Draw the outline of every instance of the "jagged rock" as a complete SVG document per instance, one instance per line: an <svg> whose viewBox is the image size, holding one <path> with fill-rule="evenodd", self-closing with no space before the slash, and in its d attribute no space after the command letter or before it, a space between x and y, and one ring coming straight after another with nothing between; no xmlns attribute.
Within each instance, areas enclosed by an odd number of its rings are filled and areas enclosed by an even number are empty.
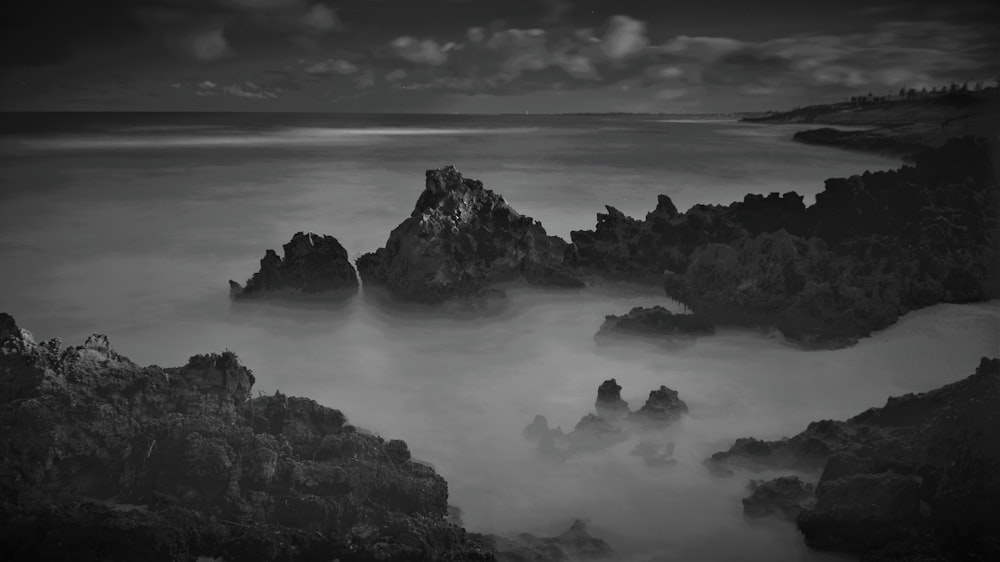
<svg viewBox="0 0 1000 562"><path fill-rule="evenodd" d="M621 316L607 315L597 334L600 337L615 334L637 334L660 338L665 336L669 338L689 336L711 335L715 333L715 327L707 318L693 314L674 314L660 306L654 306L650 308L635 307L626 314Z"/></svg>
<svg viewBox="0 0 1000 562"><path fill-rule="evenodd" d="M630 415L629 419L638 423L646 428L655 429L661 429L677 421L688 412L688 406L680 399L677 391L662 386L658 389L651 391L645 404L637 411Z"/></svg>
<svg viewBox="0 0 1000 562"><path fill-rule="evenodd" d="M505 537L493 537L496 545L498 560L513 562L556 562L610 560L615 554L607 542L590 534L585 523L576 519L569 529L556 537L540 538L528 533Z"/></svg>
<svg viewBox="0 0 1000 562"><path fill-rule="evenodd" d="M348 258L347 252L334 237L298 232L283 246L284 258L280 257L272 250L267 250L260 262L260 270L248 280L245 287L234 281L229 281L231 296L237 299L282 297L329 294L342 296L352 294L358 290L357 275Z"/></svg>
<svg viewBox="0 0 1000 562"><path fill-rule="evenodd" d="M803 510L810 508L815 504L814 487L811 483L804 482L796 476L785 476L766 481L762 480L752 480L747 487L752 495L742 500L746 517L757 518L775 515L794 521Z"/></svg>
<svg viewBox="0 0 1000 562"><path fill-rule="evenodd" d="M392 231L385 246L358 259L357 264L362 281L367 285L384 286L397 295L411 301L438 303L452 298L478 295L495 283L522 278L529 283L565 287L582 287L583 283L564 266L567 243L556 236L549 236L539 222L518 213L498 194L483 187L482 182L465 178L452 166L426 172L426 186L410 216Z"/></svg>
<svg viewBox="0 0 1000 562"><path fill-rule="evenodd" d="M677 461L673 458L674 448L674 443L667 441L654 441L643 438L629 454L643 458L646 464L651 467L656 467L673 465Z"/></svg>
<svg viewBox="0 0 1000 562"><path fill-rule="evenodd" d="M599 387L595 407L596 411L599 416L612 419L627 416L630 411L627 402L621 398L621 394L622 387L618 385L615 379L611 379L604 381Z"/></svg>
<svg viewBox="0 0 1000 562"><path fill-rule="evenodd" d="M0 546L8 560L192 560L199 556L239 560L444 560L492 560L489 542L447 522L447 483L429 467L411 460L405 443L364 434L347 424L343 414L307 399L276 395L250 399L254 376L231 352L194 356L181 368L139 367L115 351L105 335L92 337L82 346L62 349L58 342L36 343L7 316L0 317L0 451Z"/></svg>
<svg viewBox="0 0 1000 562"><path fill-rule="evenodd" d="M847 420L814 422L805 431L793 437L772 442L741 438L729 451L713 455L706 463L730 473L739 468L821 470L814 506L805 507L796 520L808 543L815 548L859 552L870 560L917 559L991 559L1000 553L1000 530L995 523L995 506L1000 504L1000 412L1000 359L982 359L974 375L928 392L890 398L884 407L871 409Z"/></svg>
<svg viewBox="0 0 1000 562"><path fill-rule="evenodd" d="M569 453L603 450L628 439L626 432L620 427L600 416L593 414L586 414L577 424L572 432L567 435L569 443Z"/></svg>
<svg viewBox="0 0 1000 562"><path fill-rule="evenodd" d="M548 435L550 431L547 420L544 415L536 415L533 421L523 430L523 436L528 440L532 442L538 442Z"/></svg>
<svg viewBox="0 0 1000 562"><path fill-rule="evenodd" d="M609 276L663 283L666 293L712 324L776 328L788 339L810 346L843 347L890 325L909 310L943 302L961 303L1000 297L1000 230L997 181L991 163L991 146L984 140L965 137L919 156L914 167L829 180L813 205L804 208L801 196L794 193L749 196L726 207L698 205L681 214L661 195L656 208L641 221L627 217L613 208L599 215L595 231L573 231L567 258L573 265Z"/></svg>

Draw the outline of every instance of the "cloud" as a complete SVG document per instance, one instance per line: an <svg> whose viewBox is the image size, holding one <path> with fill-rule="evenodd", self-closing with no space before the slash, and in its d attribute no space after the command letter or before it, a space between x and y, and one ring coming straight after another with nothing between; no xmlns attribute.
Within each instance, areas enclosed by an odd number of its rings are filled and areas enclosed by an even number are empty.
<svg viewBox="0 0 1000 562"><path fill-rule="evenodd" d="M448 54L434 41L430 39L425 39L421 40L410 36L401 36L392 41L390 45L398 57L419 64L425 64L436 66L444 64L448 58Z"/></svg>
<svg viewBox="0 0 1000 562"><path fill-rule="evenodd" d="M373 87L375 83L374 75L371 70L366 70L355 78L354 82L357 88L361 89L365 89Z"/></svg>
<svg viewBox="0 0 1000 562"><path fill-rule="evenodd" d="M481 43L485 38L485 32L483 28L479 27L472 27L467 30L466 36L469 42L476 44Z"/></svg>
<svg viewBox="0 0 1000 562"><path fill-rule="evenodd" d="M172 42L178 49L202 62L213 62L232 55L233 52L224 34L224 30L222 26L213 28L196 31L174 39Z"/></svg>
<svg viewBox="0 0 1000 562"><path fill-rule="evenodd" d="M385 75L385 79L391 82L395 82L407 78L407 72L403 69L395 69Z"/></svg>
<svg viewBox="0 0 1000 562"><path fill-rule="evenodd" d="M322 32L339 29L341 25L335 11L324 4L314 4L301 18L301 22L306 28Z"/></svg>
<svg viewBox="0 0 1000 562"><path fill-rule="evenodd" d="M340 59L329 59L329 60L317 62L308 66L303 70L310 74L351 74L358 71L358 66L346 60Z"/></svg>
<svg viewBox="0 0 1000 562"><path fill-rule="evenodd" d="M270 99L277 98L278 94L273 91L252 91L256 88L250 89L245 89L243 85L237 84L232 84L222 88L222 91L226 94L237 97L253 99Z"/></svg>
<svg viewBox="0 0 1000 562"><path fill-rule="evenodd" d="M209 80L205 80L198 84L198 88L201 89L213 89L217 87L217 85L213 82Z"/></svg>
<svg viewBox="0 0 1000 562"><path fill-rule="evenodd" d="M655 96L657 100L673 100L682 97L688 93L687 89L666 88L668 89L662 89L658 91Z"/></svg>
<svg viewBox="0 0 1000 562"><path fill-rule="evenodd" d="M609 58L614 60L623 59L638 53L648 45L649 41L646 35L646 27L643 22L624 15L616 15L611 18L603 42L604 51Z"/></svg>

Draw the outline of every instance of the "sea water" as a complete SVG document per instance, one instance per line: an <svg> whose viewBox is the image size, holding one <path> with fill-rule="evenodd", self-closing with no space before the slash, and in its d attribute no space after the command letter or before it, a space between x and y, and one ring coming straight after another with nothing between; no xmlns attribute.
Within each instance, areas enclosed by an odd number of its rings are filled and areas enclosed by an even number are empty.
<svg viewBox="0 0 1000 562"><path fill-rule="evenodd" d="M615 548L622 560L826 560L834 557L807 549L791 522L745 520L740 502L750 475L711 477L701 461L743 435L771 439L798 433L811 420L848 417L902 393L927 390L971 374L980 356L1000 354L1000 310L997 302L938 306L910 313L895 325L843 351L804 351L766 334L734 329L669 347L641 342L599 347L592 338L606 315L658 304L681 310L658 289L611 282L580 290L512 288L501 312L482 316L457 315L420 307L393 308L360 296L341 304L285 305L229 302L227 280L246 281L267 248L279 249L298 230L337 236L353 259L384 244L390 230L411 213L428 169L450 164L503 195L514 208L541 221L550 233L567 238L571 230L592 228L605 204L641 218L666 193L682 211L697 203L727 204L749 193L798 191L809 204L828 178L899 166L888 158L792 143L793 127L629 117L237 114L50 114L12 116L0 132L0 305L40 339L58 336L76 345L92 332L108 333L117 349L140 364L181 365L192 354L232 349L257 376L256 392L305 396L342 410L353 423L389 438L406 439L415 457L435 467L449 482L451 503L461 507L467 529L480 532L556 534L579 517ZM634 441L555 465L540 457L520 432L539 413L567 430L592 409L598 384L614 376L633 410L660 384L679 391L691 414L664 436L675 442L676 465L651 468L629 453Z"/></svg>

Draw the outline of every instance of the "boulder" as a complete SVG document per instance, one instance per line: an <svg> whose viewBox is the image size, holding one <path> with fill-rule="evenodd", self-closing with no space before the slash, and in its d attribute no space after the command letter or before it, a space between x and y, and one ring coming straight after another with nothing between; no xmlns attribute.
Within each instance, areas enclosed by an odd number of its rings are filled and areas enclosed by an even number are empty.
<svg viewBox="0 0 1000 562"><path fill-rule="evenodd" d="M549 236L538 221L518 213L498 194L485 188L480 181L464 178L452 165L440 169L427 171L425 186L410 216L392 231L385 246L358 259L357 264L362 281L369 286L385 286L394 294L407 300L429 303L438 303L458 297L478 296L496 283L521 279L533 284L560 287L582 287L584 283L569 270L564 262L567 245L561 238Z"/></svg>
<svg viewBox="0 0 1000 562"><path fill-rule="evenodd" d="M540 537L527 533L523 533L511 536L494 536L498 561L520 562L526 561L537 562L576 562L610 560L614 558L615 552L605 541L590 534L586 524L580 520L576 520L567 531L553 537Z"/></svg>
<svg viewBox="0 0 1000 562"><path fill-rule="evenodd" d="M230 281L231 296L236 299L267 298L283 298L299 296L333 295L342 296L355 293L359 285L354 267L350 263L347 252L334 237L298 232L283 247L284 257L280 257L272 250L267 250L260 262L260 270L251 277L244 287L234 281Z"/></svg>
<svg viewBox="0 0 1000 562"><path fill-rule="evenodd" d="M349 425L342 413L309 400L281 395L251 397L255 377L232 352L196 355L180 368L140 367L115 351L106 336L91 336L83 346L62 348L58 341L37 344L6 315L0 317L0 449L6 452L0 459L0 546L10 560L193 560L199 556L238 560L384 559L389 560L493 560L489 541L448 522L447 483L430 468L411 459L406 443L368 435Z"/></svg>

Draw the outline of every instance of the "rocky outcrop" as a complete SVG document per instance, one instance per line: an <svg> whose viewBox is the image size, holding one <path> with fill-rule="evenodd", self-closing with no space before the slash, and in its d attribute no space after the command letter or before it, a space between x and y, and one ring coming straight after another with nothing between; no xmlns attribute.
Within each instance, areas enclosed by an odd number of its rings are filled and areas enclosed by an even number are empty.
<svg viewBox="0 0 1000 562"><path fill-rule="evenodd" d="M499 559L515 562L576 562L610 560L614 558L614 551L605 541L590 534L585 522L576 519L568 530L554 537L543 538L527 533L506 537L494 537Z"/></svg>
<svg viewBox="0 0 1000 562"><path fill-rule="evenodd" d="M230 281L231 297L238 299L265 298L280 298L323 295L346 296L356 293L359 284L355 270L349 261L347 252L334 237L298 232L283 247L284 258L280 257L272 250L267 250L260 262L260 270L251 277L244 287L234 281Z"/></svg>
<svg viewBox="0 0 1000 562"><path fill-rule="evenodd" d="M693 314L675 314L660 306L654 306L650 308L635 307L626 314L620 316L614 315L607 315L597 334L598 338L620 334L635 334L659 338L673 339L680 337L694 337L704 335L710 335L715 333L715 327L707 318Z"/></svg>
<svg viewBox="0 0 1000 562"><path fill-rule="evenodd" d="M566 433L559 427L551 429L545 417L538 414L522 433L525 439L536 444L540 453L559 462L581 453L602 451L621 443L638 438L639 442L632 450L631 454L643 458L649 466L661 466L673 464L673 443L657 438L657 432L680 420L688 410L687 406L679 397L677 392L664 386L651 392L647 401L639 411L632 412L620 394L622 388L614 378L601 382L595 404L596 412L584 415L571 432Z"/></svg>
<svg viewBox="0 0 1000 562"><path fill-rule="evenodd" d="M598 388L597 397L595 404L595 410L599 416L610 418L616 418L626 416L630 411L627 402L621 398L621 393L622 387L612 378L601 383Z"/></svg>
<svg viewBox="0 0 1000 562"><path fill-rule="evenodd" d="M639 410L630 414L629 419L648 429L657 429L664 428L677 421L684 415L688 413L688 406L680 399L677 391L670 389L665 386L650 392L647 401Z"/></svg>
<svg viewBox="0 0 1000 562"><path fill-rule="evenodd" d="M574 231L568 260L577 267L615 277L662 282L668 295L682 303L708 324L776 328L788 339L810 346L841 347L890 325L909 310L942 302L963 303L1000 297L1000 228L996 209L1000 203L988 142L966 137L920 155L913 167L828 180L813 205L806 207L797 193L750 196L727 207L698 205L680 214L666 196L660 195L656 209L639 222L611 208L599 215L595 231Z"/></svg>
<svg viewBox="0 0 1000 562"><path fill-rule="evenodd" d="M236 560L493 560L491 542L448 522L448 484L430 468L412 460L405 442L372 436L349 424L342 413L309 400L281 395L251 398L254 376L231 352L193 356L183 368L140 367L115 351L105 336L90 337L83 346L63 348L58 340L38 344L7 315L0 316L0 502L0 545L9 560L193 560L199 556Z"/></svg>
<svg viewBox="0 0 1000 562"><path fill-rule="evenodd" d="M798 476L784 476L769 480L752 480L748 485L750 496L742 500L744 508L744 513L747 517L756 518L771 516L778 516L793 521L805 509L811 508L815 504L814 487L812 483L803 482Z"/></svg>
<svg viewBox="0 0 1000 562"><path fill-rule="evenodd" d="M715 454L706 463L730 474L737 469L800 470L822 471L815 492L815 505L805 506L795 520L807 543L816 548L863 553L863 559L884 560L994 559L1000 552L1000 530L995 523L995 506L1000 504L1000 377L1000 360L983 358L973 376L928 392L890 398L884 407L871 409L844 422L818 421L796 436L772 442L741 438L729 451Z"/></svg>
<svg viewBox="0 0 1000 562"><path fill-rule="evenodd" d="M485 188L480 181L464 178L452 165L440 169L427 171L425 187L410 216L392 231L385 246L358 259L357 264L362 281L368 286L384 286L397 296L413 301L435 303L458 297L477 296L495 283L520 279L532 284L562 287L582 287L583 283L564 266L567 243L560 238L548 235L540 223L515 211L499 194Z"/></svg>

